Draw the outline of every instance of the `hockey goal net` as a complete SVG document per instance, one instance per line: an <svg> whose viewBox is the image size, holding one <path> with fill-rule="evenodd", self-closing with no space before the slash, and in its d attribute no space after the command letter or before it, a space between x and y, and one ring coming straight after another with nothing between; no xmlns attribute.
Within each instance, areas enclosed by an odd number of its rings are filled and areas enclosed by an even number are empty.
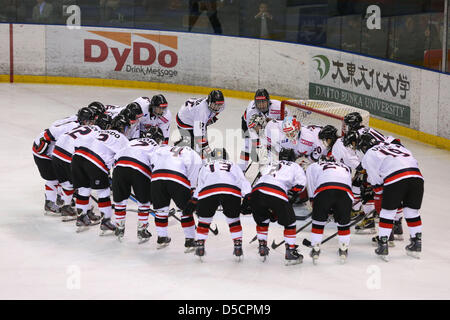
<svg viewBox="0 0 450 320"><path fill-rule="evenodd" d="M289 115L295 116L300 122L302 126L317 125L319 126L332 125L338 129L342 135L344 127L344 123L343 120L346 114L353 112L359 112L362 117L364 126L369 126L370 113L362 109L334 102L317 100L284 100L281 104L281 115L285 115L285 110L287 110Z"/></svg>

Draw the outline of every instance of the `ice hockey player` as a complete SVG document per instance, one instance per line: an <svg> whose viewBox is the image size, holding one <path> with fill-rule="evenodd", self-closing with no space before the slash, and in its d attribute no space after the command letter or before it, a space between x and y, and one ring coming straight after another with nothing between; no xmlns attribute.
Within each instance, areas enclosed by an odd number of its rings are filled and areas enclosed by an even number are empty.
<svg viewBox="0 0 450 320"><path fill-rule="evenodd" d="M259 131L258 125L264 129L266 122L271 119L280 120L282 119L281 110L281 103L279 100L271 99L267 90L265 89L258 89L255 93L254 99L250 101L241 119L242 136L244 139L244 143L238 164L240 168L244 171L247 169L250 158L254 161L258 161L256 154L257 154L256 149L260 147L260 143L258 135Z"/></svg>
<svg viewBox="0 0 450 320"><path fill-rule="evenodd" d="M169 140L170 125L172 117L171 113L168 107L168 103L166 99L163 94L153 95L152 100L148 100L148 107L146 108L148 112L144 111L144 116L140 120L140 132L146 132L150 130L150 128L155 127L160 128L164 136L163 144L167 145Z"/></svg>
<svg viewBox="0 0 450 320"><path fill-rule="evenodd" d="M382 192L383 192L378 233L378 247L374 252L384 260L388 261L388 240L391 233L394 222L394 218L399 207L403 207L403 213L409 229L410 235L410 243L406 248L407 254L418 258L421 251L422 237L422 225L419 210L421 206L424 190L424 180L418 167L418 163L410 151L398 144L389 144L377 141L372 135L366 133L361 135L357 147L364 155L361 165L367 171L367 179L370 184L374 186L382 186Z"/></svg>
<svg viewBox="0 0 450 320"><path fill-rule="evenodd" d="M353 195L351 189L351 169L344 164L337 163L332 156L327 158L323 158L316 163L309 165L306 171L306 175L308 183L307 190L313 208L312 215L311 241L312 249L310 253L314 264L316 264L320 254L320 246L322 241L324 228L327 223L329 215L333 214L334 220L337 224L338 232L339 247L338 254L342 263L346 260L348 252L348 248L350 240L350 216L353 199Z"/></svg>
<svg viewBox="0 0 450 320"><path fill-rule="evenodd" d="M115 231L115 226L111 222L112 210L110 196L110 189L109 172L112 166L115 154L128 146L128 140L125 135L130 126L129 120L124 115L118 115L112 121L110 129L98 131L92 131L85 135L84 139L76 140L75 145L75 152L72 158L72 166L73 182L74 188L78 189L76 205L78 216L76 224L79 232L83 230L87 227L98 222L93 220L88 216L89 202L91 194L91 190L96 190L98 198L98 207L103 217L100 228L103 234L109 231Z"/></svg>
<svg viewBox="0 0 450 320"><path fill-rule="evenodd" d="M44 211L50 215L60 215L60 207L56 204L58 180L53 167L51 158L55 144L55 143L60 136L76 127L80 124L71 117L70 117L54 122L50 127L39 134L35 139L33 143L32 150L34 160L42 178L45 180L45 200ZM85 109L81 108L78 113L83 113Z"/></svg>
<svg viewBox="0 0 450 320"><path fill-rule="evenodd" d="M150 210L151 180L151 173L150 154L157 148L164 138L162 131L156 127L151 127L151 129L143 134L142 138L131 140L126 148L115 154L115 164L112 177L112 185L114 205L114 214L116 226L115 234L120 241L123 237L125 232L125 223L127 203L131 193L132 187L138 206L138 219L137 236L141 243L150 239L151 233L147 230L148 226L148 218Z"/></svg>
<svg viewBox="0 0 450 320"><path fill-rule="evenodd" d="M77 137L77 134L83 133L84 128L94 123L96 115L93 109L88 107L85 107L79 110L77 119L78 125L76 127L60 136L55 143L55 146L52 153L52 163L55 174L62 189L62 196L63 204L60 211L64 222L68 218L76 217L76 212L71 205L74 191L72 182L71 163L72 157L74 150L74 141Z"/></svg>
<svg viewBox="0 0 450 320"><path fill-rule="evenodd" d="M198 200L197 210L198 220L198 224L196 232L196 246L195 255L201 258L205 255L205 242L208 237L209 228L218 207L221 205L229 227L231 237L234 243L234 249L233 254L239 262L243 256L242 243L242 229L240 219L241 198L250 194L251 190L250 184L239 167L229 160L225 149L216 148L212 152L206 164L204 164L199 173L197 186L193 198Z"/></svg>
<svg viewBox="0 0 450 320"><path fill-rule="evenodd" d="M320 128L318 135L318 137L322 142L323 146L325 147L325 151L327 155L331 155L332 150L334 145L338 139L337 130L334 126L330 125L326 125L326 126Z"/></svg>
<svg viewBox="0 0 450 320"><path fill-rule="evenodd" d="M185 252L190 252L195 250L195 223L193 215L197 202L192 196L197 183L197 179L199 171L202 165L202 160L198 154L189 147L185 147L162 145L150 154L150 161L152 169L151 182L151 201L156 214L155 221L156 229L158 236L157 242L158 248L162 248L166 246L170 243L171 239L168 235L168 218L170 202L173 200L176 206L182 210L181 222L185 236Z"/></svg>
<svg viewBox="0 0 450 320"><path fill-rule="evenodd" d="M129 139L135 139L140 137L140 119L142 119L143 113L141 108L139 104L135 102L132 102L119 112L119 115L122 115L129 119L130 124L130 128L127 131L126 137Z"/></svg>
<svg viewBox="0 0 450 320"><path fill-rule="evenodd" d="M225 103L223 93L219 90L212 90L206 98L197 99L193 98L186 101L176 115L177 126L181 136L181 139L175 143L175 146L188 146L201 155L202 159L206 159L208 154L211 152L207 138L207 127L218 120L217 115L225 109Z"/></svg>
<svg viewBox="0 0 450 320"><path fill-rule="evenodd" d="M284 152L280 154L280 161L276 161L261 168L261 176L256 182L252 190L249 201L252 214L256 224L257 238L259 242L259 246L258 250L262 261L265 261L269 252L267 245L267 240L271 211L277 216L278 223L284 227L284 234L286 251L285 254L285 261L286 265L302 263L303 257L297 250L298 246L295 244L296 240L296 220L294 211L287 194L291 190L299 194L305 188L306 182L306 177L302 168L290 158L286 159Z"/></svg>

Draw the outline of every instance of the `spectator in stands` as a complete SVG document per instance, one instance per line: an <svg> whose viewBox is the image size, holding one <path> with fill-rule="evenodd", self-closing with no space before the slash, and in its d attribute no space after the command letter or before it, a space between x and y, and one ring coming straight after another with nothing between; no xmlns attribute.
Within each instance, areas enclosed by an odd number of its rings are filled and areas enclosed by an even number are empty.
<svg viewBox="0 0 450 320"><path fill-rule="evenodd" d="M48 3L44 0L36 0L37 4L34 6L32 14L32 20L33 22L42 23L52 23L53 21L53 6L49 3Z"/></svg>
<svg viewBox="0 0 450 320"><path fill-rule="evenodd" d="M274 35L275 23L273 16L270 11L267 3L262 2L259 6L259 11L254 17L255 21L254 30L254 37L264 39L274 39Z"/></svg>
<svg viewBox="0 0 450 320"><path fill-rule="evenodd" d="M117 12L118 9L120 5L120 0L100 0L99 4L100 8L100 12L101 20L104 21L109 21L113 20L118 19Z"/></svg>
<svg viewBox="0 0 450 320"><path fill-rule="evenodd" d="M206 11L210 22L215 34L222 34L222 27L220 22L218 18L217 5L217 0L205 0L201 1L189 0L189 24L188 31L191 31L201 14L202 12Z"/></svg>
<svg viewBox="0 0 450 320"><path fill-rule="evenodd" d="M22 0L0 0L0 21L5 22L25 22L26 12L26 8Z"/></svg>

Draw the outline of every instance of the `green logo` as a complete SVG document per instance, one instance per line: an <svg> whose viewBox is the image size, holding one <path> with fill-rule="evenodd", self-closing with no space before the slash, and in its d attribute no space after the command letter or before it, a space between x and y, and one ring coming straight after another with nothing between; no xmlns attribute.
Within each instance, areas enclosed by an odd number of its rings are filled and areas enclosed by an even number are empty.
<svg viewBox="0 0 450 320"><path fill-rule="evenodd" d="M317 62L317 70L318 70L320 75L320 79L322 79L328 74L330 67L330 63L327 57L323 55L317 55L313 57L313 61Z"/></svg>

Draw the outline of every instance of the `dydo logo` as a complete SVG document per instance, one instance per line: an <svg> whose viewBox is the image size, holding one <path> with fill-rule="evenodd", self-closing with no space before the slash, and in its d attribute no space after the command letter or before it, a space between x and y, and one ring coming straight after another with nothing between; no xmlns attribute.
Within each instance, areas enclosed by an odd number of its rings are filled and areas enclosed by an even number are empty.
<svg viewBox="0 0 450 320"><path fill-rule="evenodd" d="M156 61L162 68L172 68L176 66L178 61L178 57L176 51L178 48L178 36L172 36L136 33L120 32L94 31L88 31L91 33L113 41L102 40L96 39L84 39L84 62L102 63L109 57L110 49L116 63L114 71L122 71L128 58L132 56L132 65L127 65L126 71L130 72L141 72L146 74L146 70L151 73L158 70L147 67L153 65ZM158 52L153 43L155 42L169 48ZM122 50L110 44L112 43L119 43L125 46ZM151 41L136 41L135 38L143 38Z"/></svg>

